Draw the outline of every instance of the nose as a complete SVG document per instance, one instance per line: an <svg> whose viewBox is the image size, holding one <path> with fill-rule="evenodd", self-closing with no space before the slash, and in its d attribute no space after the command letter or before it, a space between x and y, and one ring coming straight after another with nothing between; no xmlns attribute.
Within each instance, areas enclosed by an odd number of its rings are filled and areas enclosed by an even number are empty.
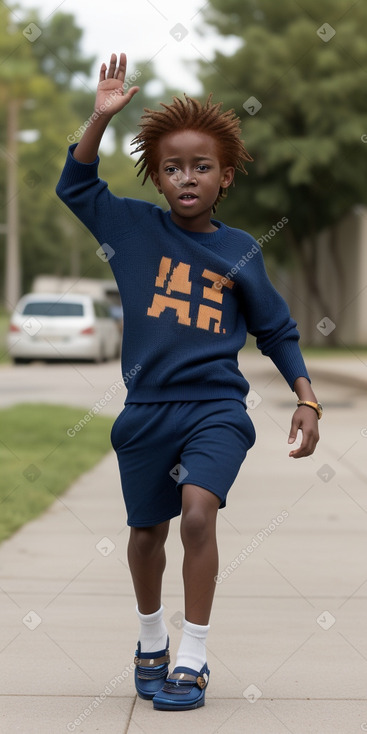
<svg viewBox="0 0 367 734"><path fill-rule="evenodd" d="M195 172L190 170L191 169L188 169L184 172L182 172L182 177L180 181L180 186L185 187L183 186L192 185L197 185L197 178Z"/></svg>
<svg viewBox="0 0 367 734"><path fill-rule="evenodd" d="M171 179L177 187L182 188L188 185L197 185L197 179L194 171L192 171L188 168L189 169L181 170L177 171Z"/></svg>

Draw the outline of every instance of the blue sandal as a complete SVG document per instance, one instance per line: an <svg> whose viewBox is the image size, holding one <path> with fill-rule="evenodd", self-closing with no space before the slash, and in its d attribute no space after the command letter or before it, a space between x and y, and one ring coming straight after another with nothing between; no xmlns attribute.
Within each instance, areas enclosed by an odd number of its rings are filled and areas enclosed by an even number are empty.
<svg viewBox="0 0 367 734"><path fill-rule="evenodd" d="M156 693L161 689L164 684L168 674L168 666L170 661L169 648L169 637L167 637L166 649L155 652L142 653L140 641L138 642L134 660L135 666L135 686L138 694L142 699L151 700Z"/></svg>
<svg viewBox="0 0 367 734"><path fill-rule="evenodd" d="M176 667L171 675L169 675L161 690L154 696L153 701L154 709L176 711L195 709L205 705L205 693L209 678L210 672L206 662L198 674L194 669L186 667Z"/></svg>

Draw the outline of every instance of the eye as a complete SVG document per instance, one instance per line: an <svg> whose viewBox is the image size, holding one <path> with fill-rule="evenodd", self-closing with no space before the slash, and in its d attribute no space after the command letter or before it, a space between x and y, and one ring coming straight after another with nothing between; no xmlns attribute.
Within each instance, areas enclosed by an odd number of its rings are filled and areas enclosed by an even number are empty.
<svg viewBox="0 0 367 734"><path fill-rule="evenodd" d="M206 164L199 164L197 167L197 168L200 172L204 172L208 170L210 170L210 166Z"/></svg>
<svg viewBox="0 0 367 734"><path fill-rule="evenodd" d="M165 168L165 172L171 174L179 170L177 167L172 165Z"/></svg>

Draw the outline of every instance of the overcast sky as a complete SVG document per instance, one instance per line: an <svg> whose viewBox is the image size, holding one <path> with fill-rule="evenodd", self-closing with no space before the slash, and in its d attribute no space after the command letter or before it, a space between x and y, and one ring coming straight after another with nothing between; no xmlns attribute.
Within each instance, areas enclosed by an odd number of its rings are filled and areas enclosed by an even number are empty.
<svg viewBox="0 0 367 734"><path fill-rule="evenodd" d="M34 0L19 0L22 9L35 7L39 9L42 20L46 22L52 12L59 11L73 14L83 31L83 49L87 55L95 55L97 59L94 74L103 60L107 62L111 52L126 51L128 58L128 74L135 71L137 59L154 59L156 73L169 84L191 94L200 93L201 88L195 76L195 69L188 64L201 58L212 59L214 49L219 48L225 53L231 53L239 45L237 40L219 38L212 29L206 29L204 37L199 33L202 22L200 11L207 4L205 0L188 0L178 3L173 0L103 0L97 3L90 0ZM151 93L159 94L158 85Z"/></svg>

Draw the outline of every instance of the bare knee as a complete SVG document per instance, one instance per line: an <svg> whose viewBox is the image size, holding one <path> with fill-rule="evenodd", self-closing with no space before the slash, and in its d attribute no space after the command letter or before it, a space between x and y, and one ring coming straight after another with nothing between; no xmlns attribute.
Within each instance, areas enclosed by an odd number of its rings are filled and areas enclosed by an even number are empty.
<svg viewBox="0 0 367 734"><path fill-rule="evenodd" d="M217 496L205 489L192 484L184 484L182 490L182 506L181 537L185 549L194 547L198 548L215 538L217 513L220 505L220 500Z"/></svg>
<svg viewBox="0 0 367 734"><path fill-rule="evenodd" d="M149 527L131 527L129 545L134 548L134 551L140 555L145 556L149 555L150 556L160 552L164 546L168 534L169 522Z"/></svg>
<svg viewBox="0 0 367 734"><path fill-rule="evenodd" d="M183 513L181 523L181 536L184 546L199 546L205 543L211 535L213 530L203 507L197 507L193 506Z"/></svg>

